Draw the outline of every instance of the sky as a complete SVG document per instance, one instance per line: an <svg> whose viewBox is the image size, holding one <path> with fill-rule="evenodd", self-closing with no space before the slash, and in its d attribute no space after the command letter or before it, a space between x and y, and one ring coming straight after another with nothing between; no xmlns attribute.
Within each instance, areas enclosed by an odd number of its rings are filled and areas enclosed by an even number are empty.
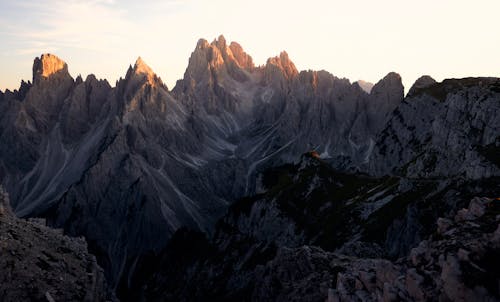
<svg viewBox="0 0 500 302"><path fill-rule="evenodd" d="M406 91L420 75L430 75L437 80L470 76L500 76L500 0L494 0L360 0L356 1L342 0L275 1L271 0L143 0L139 1L125 0L0 0L0 90L18 88L21 79L31 80L33 59L44 53L52 53L67 62L72 76L94 74L99 78L106 78L113 86L119 77L124 77L128 67L140 55L171 89L182 76L199 37L211 41L222 33L228 41L237 41L252 57L257 65L265 64L266 60L286 50L299 70L326 70L338 77L346 77L353 82L360 79L375 83L389 72L396 71L402 76Z"/></svg>

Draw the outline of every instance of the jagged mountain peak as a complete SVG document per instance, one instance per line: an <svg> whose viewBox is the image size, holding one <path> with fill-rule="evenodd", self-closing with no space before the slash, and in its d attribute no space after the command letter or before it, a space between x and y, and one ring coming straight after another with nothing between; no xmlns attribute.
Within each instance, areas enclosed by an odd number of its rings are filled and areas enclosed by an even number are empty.
<svg viewBox="0 0 500 302"><path fill-rule="evenodd" d="M136 74L145 74L149 76L154 76L155 74L153 71L139 55L134 65L134 69L133 69Z"/></svg>
<svg viewBox="0 0 500 302"><path fill-rule="evenodd" d="M233 41L228 46L226 39L223 35L221 35L211 43L211 46L217 49L220 57L213 56L213 59L218 59L219 62L222 61L221 66L222 64L229 65L236 65L241 68L251 70L255 68L252 57L245 52L242 46L238 43Z"/></svg>
<svg viewBox="0 0 500 302"><path fill-rule="evenodd" d="M164 85L160 78L159 78L148 64L139 56L136 60L133 67L130 65L126 75L126 80L135 79L138 81L144 81L149 84L153 86L162 86Z"/></svg>
<svg viewBox="0 0 500 302"><path fill-rule="evenodd" d="M403 87L401 76L394 72L390 72L382 79L377 82L373 87L370 93L372 99L368 105L368 109L372 116L369 120L372 128L377 132L383 127L390 117L390 113L392 113L404 99L404 85Z"/></svg>
<svg viewBox="0 0 500 302"><path fill-rule="evenodd" d="M231 51L234 58L240 67L241 67L248 70L254 69L255 67L252 57L245 52L242 47L239 43L233 41L233 42L230 43L229 48Z"/></svg>
<svg viewBox="0 0 500 302"><path fill-rule="evenodd" d="M83 79L80 73L76 78L75 80L75 84L78 85L82 83L83 83Z"/></svg>
<svg viewBox="0 0 500 302"><path fill-rule="evenodd" d="M411 96L415 94L418 90L426 88L432 85L437 83L433 78L428 75L424 75L422 76L416 80L417 81L413 84L408 93L408 96Z"/></svg>
<svg viewBox="0 0 500 302"><path fill-rule="evenodd" d="M396 82L401 81L402 78L401 77L398 73L394 72L390 72L380 81L391 81Z"/></svg>
<svg viewBox="0 0 500 302"><path fill-rule="evenodd" d="M196 48L199 49L204 50L210 65L212 65L216 67L229 64L235 64L241 68L248 69L254 69L253 58L245 52L240 44L236 42L231 42L228 46L226 39L222 34L217 39L214 39L210 44L205 40L201 38Z"/></svg>
<svg viewBox="0 0 500 302"><path fill-rule="evenodd" d="M97 81L97 79L95 75L94 74L91 74L87 75L87 76L85 80L85 82L88 82L93 81L91 82ZM103 80L106 81L107 83L107 80Z"/></svg>
<svg viewBox="0 0 500 302"><path fill-rule="evenodd" d="M17 95L17 98L21 100L24 99L28 92L31 88L32 87L32 83L30 81L26 82L23 80L22 79L19 89L13 92Z"/></svg>
<svg viewBox="0 0 500 302"><path fill-rule="evenodd" d="M227 43L225 38L221 33L218 38L213 40L212 45L213 45L217 47L221 50L227 47Z"/></svg>
<svg viewBox="0 0 500 302"><path fill-rule="evenodd" d="M43 78L48 78L55 74L59 74L69 75L68 71L68 67L66 63L61 59L55 55L47 53L48 54L43 54L39 57L35 58L33 66L33 83L37 83Z"/></svg>
<svg viewBox="0 0 500 302"><path fill-rule="evenodd" d="M248 79L245 71L252 71L255 67L252 59L237 42L233 42L228 46L225 37L221 35L210 43L205 39L199 39L195 49L191 54L188 65L184 74L183 80L177 84L181 85L173 90L179 90L182 86L182 90L187 89L198 83L211 83L214 76L219 77L224 77L228 75L237 81L242 82Z"/></svg>
<svg viewBox="0 0 500 302"><path fill-rule="evenodd" d="M400 75L398 73L394 72L389 72L386 76L377 82L373 87L371 91L371 94L378 93L383 93L384 91L388 92L388 90L390 90L395 93L397 92L402 94L404 90L404 87L402 83L402 79Z"/></svg>
<svg viewBox="0 0 500 302"><path fill-rule="evenodd" d="M198 67L193 65L200 62L199 61L212 65L221 65L224 60L222 57L223 54L227 53L227 46L225 38L220 34L219 38L215 39L210 43L204 38L199 39L195 49L192 53L189 62L188 69L191 67Z"/></svg>
<svg viewBox="0 0 500 302"><path fill-rule="evenodd" d="M267 60L266 67L274 66L281 70L284 76L288 79L295 77L298 75L298 71L294 64L289 57L288 53L286 51L282 51L278 56L270 58Z"/></svg>
<svg viewBox="0 0 500 302"><path fill-rule="evenodd" d="M219 43L216 39L212 43L208 43L207 39L199 39L195 49L191 54L184 78L190 78L196 81L207 71L210 66L215 67L223 64L223 60L219 48L215 45Z"/></svg>

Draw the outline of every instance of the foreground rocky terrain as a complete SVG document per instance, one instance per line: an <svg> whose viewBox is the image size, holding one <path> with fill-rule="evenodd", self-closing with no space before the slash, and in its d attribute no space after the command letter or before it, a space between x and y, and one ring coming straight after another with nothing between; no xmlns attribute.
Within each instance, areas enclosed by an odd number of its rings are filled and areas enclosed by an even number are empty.
<svg viewBox="0 0 500 302"><path fill-rule="evenodd" d="M335 172L325 163L309 155L304 157L296 172L287 166L287 173L293 177L288 184L276 184L260 196L240 200L233 205L227 215L219 221L214 238L206 238L203 234L183 229L177 232L165 250L160 255L149 255L137 265L143 270L136 278L132 292L141 294L130 300L157 301L201 301L205 300L236 301L498 301L500 297L498 283L500 279L500 268L496 257L499 253L500 217L500 199L471 197L478 193L493 196L500 195L500 183L498 179L482 182L477 181L438 187L436 182L422 186L418 181L409 184L400 179L366 179ZM397 199L380 205L380 201L388 198L387 190L407 190L393 196ZM367 193L376 189L375 193L366 201ZM345 192L357 192L362 195L351 195ZM372 204L379 204L379 209L373 209ZM328 189L337 196L328 194ZM321 208L315 209L316 202Z"/></svg>
<svg viewBox="0 0 500 302"><path fill-rule="evenodd" d="M96 258L88 253L84 238L72 238L62 235L62 231L49 228L35 220L27 221L16 218L9 210L7 196L0 186L0 301L113 301L113 295L108 287L102 270L97 264Z"/></svg>
<svg viewBox="0 0 500 302"><path fill-rule="evenodd" d="M341 263L347 264L337 276L336 289L328 291L328 301L450 301L498 301L500 297L499 285L500 275L500 263L497 258L500 253L500 199L481 198L477 197L470 202L468 207L458 211L453 219L441 218L437 219L437 228L434 234L412 249L408 257L400 259L394 263L386 260L371 260L362 259L350 260L340 259ZM327 259L333 256L326 254Z"/></svg>
<svg viewBox="0 0 500 302"><path fill-rule="evenodd" d="M391 72L373 86L338 78L325 71L298 71L285 51L258 67L238 43L229 43L221 36L212 42L199 40L189 60L184 77L170 90L140 57L114 86L93 76L72 78L67 63L47 53L34 60L32 81L22 82L19 90L0 92L0 182L9 194L12 211L21 218L39 217L73 237L84 236L111 286L123 299L159 296L174 299L213 297L230 299L266 296L254 292L258 266L273 260L278 252L302 247L359 258L402 259L435 231L438 217L453 219L452 215L476 196L497 197L500 172L500 78L449 79L439 83L427 76L420 77L405 97L400 75Z"/></svg>

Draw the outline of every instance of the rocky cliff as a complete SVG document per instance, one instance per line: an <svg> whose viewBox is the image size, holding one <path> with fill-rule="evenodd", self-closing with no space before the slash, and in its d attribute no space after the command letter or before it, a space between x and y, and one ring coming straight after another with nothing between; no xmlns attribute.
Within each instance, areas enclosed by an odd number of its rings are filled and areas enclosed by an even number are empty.
<svg viewBox="0 0 500 302"><path fill-rule="evenodd" d="M35 220L27 221L16 218L8 209L8 203L7 196L0 187L0 301L110 301L116 299L108 287L102 270L97 264L95 257L88 253L84 238L71 238L63 235L61 230L56 230L46 227L41 220Z"/></svg>
<svg viewBox="0 0 500 302"><path fill-rule="evenodd" d="M500 140L500 101L500 80L495 78L473 78L445 80L440 84L428 77L423 77L416 82L403 102L393 113L392 117L378 137L370 162L371 171L378 174L395 173L414 178L451 177L462 175L466 178L475 179L498 175L500 171L498 159Z"/></svg>

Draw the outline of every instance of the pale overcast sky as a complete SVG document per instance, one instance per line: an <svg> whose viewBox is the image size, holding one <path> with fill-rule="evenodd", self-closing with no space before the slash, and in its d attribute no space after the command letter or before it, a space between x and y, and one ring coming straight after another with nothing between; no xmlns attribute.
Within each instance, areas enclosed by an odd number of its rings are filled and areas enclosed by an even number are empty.
<svg viewBox="0 0 500 302"><path fill-rule="evenodd" d="M392 70L402 75L406 90L420 75L428 74L439 80L452 77L479 76L500 76L500 0L379 0L338 1L334 0L285 1L259 0L247 1L227 0L144 0L140 1L98 0L0 0L0 90L17 88L21 79L30 80L33 59L43 53L49 52L57 55L67 62L72 76L94 73L99 78L107 78L113 86L118 78L124 76L128 67L140 55L166 83L170 89L183 74L190 55L200 37L211 41L221 33L230 41L238 41L258 64L264 64L267 58L286 50L299 69L324 69L339 77L345 77L353 81L360 79L375 82Z"/></svg>

